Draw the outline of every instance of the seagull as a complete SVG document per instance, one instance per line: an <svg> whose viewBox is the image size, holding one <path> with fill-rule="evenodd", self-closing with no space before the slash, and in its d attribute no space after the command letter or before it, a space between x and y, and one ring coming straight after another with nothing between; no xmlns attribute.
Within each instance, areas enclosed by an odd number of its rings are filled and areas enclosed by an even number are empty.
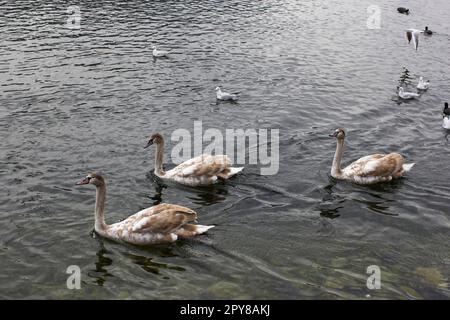
<svg viewBox="0 0 450 320"><path fill-rule="evenodd" d="M403 88L404 87L399 87L398 96L402 99L406 100L413 99L420 97L420 95L416 93L410 92L405 92Z"/></svg>
<svg viewBox="0 0 450 320"><path fill-rule="evenodd" d="M402 7L398 7L397 10L399 13L408 14L409 14L409 9Z"/></svg>
<svg viewBox="0 0 450 320"><path fill-rule="evenodd" d="M156 46L154 46L152 47L153 51L152 53L153 57L165 57L169 54L167 53L169 52L161 50L157 50Z"/></svg>
<svg viewBox="0 0 450 320"><path fill-rule="evenodd" d="M407 29L406 32L408 43L410 43L412 39L413 40L413 44L416 50L417 50L419 41L419 35L420 33L424 33L425 32L420 30L414 29Z"/></svg>
<svg viewBox="0 0 450 320"><path fill-rule="evenodd" d="M424 82L423 77L420 77L417 87L418 90L424 90L424 91L428 89L429 87L429 80L425 81Z"/></svg>
<svg viewBox="0 0 450 320"><path fill-rule="evenodd" d="M215 89L216 93L216 98L219 100L229 100L233 101L237 100L237 95L231 93L223 92L221 91L220 87L216 87Z"/></svg>
<svg viewBox="0 0 450 320"><path fill-rule="evenodd" d="M428 29L428 26L426 26L424 30L424 34L427 35L431 35L434 33L432 31Z"/></svg>

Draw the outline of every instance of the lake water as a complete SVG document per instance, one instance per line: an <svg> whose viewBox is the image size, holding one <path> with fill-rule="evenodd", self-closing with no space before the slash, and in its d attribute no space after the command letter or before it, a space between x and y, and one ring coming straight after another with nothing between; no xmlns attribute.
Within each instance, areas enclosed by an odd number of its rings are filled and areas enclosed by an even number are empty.
<svg viewBox="0 0 450 320"><path fill-rule="evenodd" d="M32 0L0 1L0 177L0 298L105 299L320 299L449 299L450 241L450 142L446 131L441 128L443 102L450 100L449 54L450 46L449 1L443 0L409 2L410 16L395 12L400 3L392 0L377 1L381 14L381 29L367 29L368 7L375 3L366 0L162 1L80 1L81 29L66 28L68 2L59 0L44 4ZM170 167L171 133L180 128L192 131L195 121L203 120L203 128L280 129L280 167L277 175L260 176L260 165L247 165L243 173L226 183L204 188L192 188L158 181L153 174L154 149L142 149L151 134L158 131L167 137L166 163ZM198 211L200 223L217 225L208 234L192 240L144 248L107 241L93 234L95 189L91 186L75 187L74 183L93 171L103 172L108 184L106 219L110 223L119 221L141 209L162 202L181 204ZM416 165L406 178L385 185L363 186L333 180L329 173L336 142L327 135L339 126L347 129L345 164L369 153L399 152ZM430 80L431 88L416 101L398 102L395 92L403 67L407 67L414 84L421 75ZM428 26L436 32L432 37L421 37L418 51L408 44L403 30ZM81 267L81 290L68 290L66 268L71 265ZM367 268L373 264L381 268L381 290L367 289ZM219 85L226 91L240 91L238 103L216 103L214 88ZM152 60L151 45L171 51L169 59Z"/></svg>

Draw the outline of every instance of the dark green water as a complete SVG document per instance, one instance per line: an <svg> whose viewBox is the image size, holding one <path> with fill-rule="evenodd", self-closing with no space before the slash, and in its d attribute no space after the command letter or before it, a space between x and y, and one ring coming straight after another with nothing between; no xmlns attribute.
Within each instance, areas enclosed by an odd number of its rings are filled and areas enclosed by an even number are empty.
<svg viewBox="0 0 450 320"><path fill-rule="evenodd" d="M416 1L408 6L413 14L407 16L396 13L397 1L379 1L382 23L380 30L369 30L366 26L368 1L276 1L81 1L81 30L65 29L67 3L59 0L48 3L21 0L0 3L0 186L0 298L14 299L32 298L155 299L319 299L416 299L449 298L450 229L450 142L441 125L442 102L450 100L448 0ZM271 128L280 129L280 168L277 175L261 177L259 165L247 165L243 173L227 183L207 188L193 188L161 183L152 175L154 152L141 149L151 133L160 132L167 136L180 127L192 131L195 120L203 120L203 128ZM208 235L171 245L142 248L115 243L93 236L94 189L74 187L74 183L91 171L102 171L108 182L106 218L111 224L160 201L188 206L198 212L200 223L217 225ZM375 152L399 152L416 165L407 177L393 183L369 187L334 181L329 174L336 143L327 137L338 125L347 129L346 163ZM415 82L420 75L431 80L431 88L418 100L400 104L394 96L403 65L409 69ZM437 33L430 38L422 38L417 53L407 42L403 30L428 26ZM66 289L66 267L77 264L82 270L82 290ZM218 85L241 94L238 104L216 104L214 89ZM381 290L368 290L366 268L372 264L381 267ZM169 59L152 61L151 44L172 50ZM168 143L167 158L173 144Z"/></svg>

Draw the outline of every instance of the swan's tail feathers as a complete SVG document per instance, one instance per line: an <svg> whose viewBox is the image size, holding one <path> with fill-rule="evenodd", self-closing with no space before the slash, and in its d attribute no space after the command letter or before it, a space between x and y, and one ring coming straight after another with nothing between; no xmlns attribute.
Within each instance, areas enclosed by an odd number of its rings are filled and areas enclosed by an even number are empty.
<svg viewBox="0 0 450 320"><path fill-rule="evenodd" d="M242 171L245 168L243 167L231 167L229 168L230 172L228 173L228 177L231 177Z"/></svg>
<svg viewBox="0 0 450 320"><path fill-rule="evenodd" d="M198 234L202 234L206 232L210 229L216 226L211 225L207 226L203 225L196 225L196 233Z"/></svg>
<svg viewBox="0 0 450 320"><path fill-rule="evenodd" d="M410 163L408 164L403 164L403 166L402 167L405 172L407 172L411 170L415 164L416 163Z"/></svg>
<svg viewBox="0 0 450 320"><path fill-rule="evenodd" d="M230 167L218 174L217 173L217 177L223 180L224 180L228 179L232 177L243 170L245 168L243 167Z"/></svg>

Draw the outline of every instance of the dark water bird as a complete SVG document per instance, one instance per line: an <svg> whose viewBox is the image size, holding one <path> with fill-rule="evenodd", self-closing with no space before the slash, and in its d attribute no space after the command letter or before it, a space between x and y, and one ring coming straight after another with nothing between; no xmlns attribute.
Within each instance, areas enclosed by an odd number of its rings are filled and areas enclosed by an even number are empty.
<svg viewBox="0 0 450 320"><path fill-rule="evenodd" d="M424 30L424 34L427 35L431 35L434 33L430 30L429 29L427 25Z"/></svg>
<svg viewBox="0 0 450 320"><path fill-rule="evenodd" d="M402 7L398 7L397 10L399 13L405 14L409 14L409 9Z"/></svg>
<svg viewBox="0 0 450 320"><path fill-rule="evenodd" d="M443 111L444 115L450 116L450 109L447 102L446 101L444 105L444 109Z"/></svg>
<svg viewBox="0 0 450 320"><path fill-rule="evenodd" d="M450 130L450 109L447 102L445 102L443 113L443 122L442 127L445 129Z"/></svg>

